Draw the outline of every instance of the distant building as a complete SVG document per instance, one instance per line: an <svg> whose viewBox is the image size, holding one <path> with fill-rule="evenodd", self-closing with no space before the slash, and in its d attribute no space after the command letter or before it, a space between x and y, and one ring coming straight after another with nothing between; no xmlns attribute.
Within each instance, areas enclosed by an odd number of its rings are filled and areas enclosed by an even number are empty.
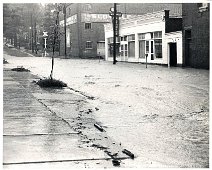
<svg viewBox="0 0 212 170"><path fill-rule="evenodd" d="M105 41L104 24L111 23L112 19L109 15L109 11L112 6L113 8L113 3L74 3L67 5L66 9L67 19L67 24L66 22L67 29L66 33L67 45L67 56L70 57L93 58L99 55L104 56L105 54ZM133 15L139 15L152 12L166 9L170 10L170 14L178 16L182 14L182 4L164 4L160 3L148 4L137 3L127 4L122 3L118 5L118 11L123 12L122 18L127 18ZM60 40L61 38L60 45L60 54L64 56L64 35L61 35ZM63 14L61 12L60 19L60 29L62 33L64 24Z"/></svg>
<svg viewBox="0 0 212 170"><path fill-rule="evenodd" d="M183 62L182 57L182 18L174 16L169 16L169 10L164 10L166 11L162 11L145 14L138 17L134 17L126 19L121 19L120 22L119 38L117 40L117 61L134 62L139 62L144 63L146 62L154 64L160 64L164 65L173 66L182 65ZM105 37L106 47L105 52L106 54L105 59L109 61L113 61L113 33L112 24L105 24Z"/></svg>
<svg viewBox="0 0 212 170"><path fill-rule="evenodd" d="M182 6L183 31L183 62L185 66L188 66L198 68L204 68L208 69L209 67L209 41L210 37L209 26L209 17L210 13L209 12L210 8L209 3L183 3Z"/></svg>

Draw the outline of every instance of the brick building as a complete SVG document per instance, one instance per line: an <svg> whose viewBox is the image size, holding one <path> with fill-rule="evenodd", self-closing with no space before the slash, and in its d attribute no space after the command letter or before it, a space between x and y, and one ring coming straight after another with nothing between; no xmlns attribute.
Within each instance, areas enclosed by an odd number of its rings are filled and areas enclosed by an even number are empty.
<svg viewBox="0 0 212 170"><path fill-rule="evenodd" d="M184 66L188 66L198 68L204 68L209 69L209 35L210 37L209 30L209 18L210 12L209 14L210 7L209 9L209 4L205 3L186 3L182 4L182 8L183 30L183 54Z"/></svg>
<svg viewBox="0 0 212 170"><path fill-rule="evenodd" d="M112 3L75 3L71 4L66 4L66 16L67 20L66 24L67 28L66 33L67 45L67 57L79 57L83 58L96 57L100 53L103 57L104 55L105 42L104 24L109 23L113 20L111 18L109 15L109 11L111 7L114 7ZM133 15L139 15L156 11L164 10L166 9L170 10L170 15L174 15L178 16L182 14L182 4L164 4L160 3L156 4L140 3L126 4L122 3L118 5L118 11L122 12L122 17L126 18ZM60 45L60 54L64 56L64 34L61 38ZM63 30L64 22L63 18L63 14L61 14L60 19L60 28L62 32Z"/></svg>

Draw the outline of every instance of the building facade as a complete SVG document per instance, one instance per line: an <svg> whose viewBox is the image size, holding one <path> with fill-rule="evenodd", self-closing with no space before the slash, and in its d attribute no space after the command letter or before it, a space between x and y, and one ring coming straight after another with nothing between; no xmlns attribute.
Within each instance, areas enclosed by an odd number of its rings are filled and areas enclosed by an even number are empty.
<svg viewBox="0 0 212 170"><path fill-rule="evenodd" d="M67 57L95 58L100 55L105 57L105 41L104 24L111 23L112 19L109 15L109 11L112 6L113 8L113 3L104 3L106 4L100 3L73 3L66 6L66 20L67 20L66 24L67 30L66 28L67 50ZM147 13L166 9L170 9L170 14L175 15L182 15L182 4L164 4L160 3L150 4L147 3L143 4L139 3L129 4L122 4L118 4L118 11L122 12L122 18L126 18L130 17L134 15L139 15ZM64 56L64 34L62 34L60 38L61 39L60 44L60 54ZM64 21L63 16L61 13L60 20L60 29L63 33Z"/></svg>
<svg viewBox="0 0 212 170"><path fill-rule="evenodd" d="M126 19L120 19L119 37L117 39L117 61L136 62L158 64L162 64L172 66L182 65L183 62L182 57L182 17L173 17L169 16L169 10L164 10L166 11L162 11L145 14L141 16L137 17L133 17ZM105 45L106 43L105 52L106 56L105 57L106 60L111 61L113 60L113 33L112 24L105 24Z"/></svg>
<svg viewBox="0 0 212 170"><path fill-rule="evenodd" d="M208 3L197 3L199 4L193 3L184 3L183 5L182 3L183 34L183 60L184 66L188 66L198 68L202 68L209 69L209 41L210 37L209 28L209 18L210 12L209 14L210 7Z"/></svg>

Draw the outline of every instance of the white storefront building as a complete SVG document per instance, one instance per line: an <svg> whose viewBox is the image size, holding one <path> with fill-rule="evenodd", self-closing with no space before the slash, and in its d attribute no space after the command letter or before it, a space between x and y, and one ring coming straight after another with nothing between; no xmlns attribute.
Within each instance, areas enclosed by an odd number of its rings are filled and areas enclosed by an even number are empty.
<svg viewBox="0 0 212 170"><path fill-rule="evenodd" d="M126 19L120 19L119 32L119 38L117 38L117 58L116 56L117 61L134 62L138 62L145 63L147 58L147 63L162 64L170 66L182 65L183 60L182 57L182 31L179 30L181 18L173 18L169 17L169 11L160 11ZM105 24L105 59L109 61L113 61L113 33L112 24Z"/></svg>

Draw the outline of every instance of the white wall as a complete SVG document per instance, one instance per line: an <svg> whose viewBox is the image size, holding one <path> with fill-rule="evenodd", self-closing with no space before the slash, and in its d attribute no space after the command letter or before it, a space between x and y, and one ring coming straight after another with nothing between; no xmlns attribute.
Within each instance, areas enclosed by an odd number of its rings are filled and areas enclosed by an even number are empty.
<svg viewBox="0 0 212 170"><path fill-rule="evenodd" d="M128 62L146 62L146 58L139 58L139 47L138 34L143 33L147 33L159 31L162 31L162 58L156 58L152 61L150 56L148 56L147 61L148 63L165 64L169 65L169 47L168 43L175 42L177 43L177 64L181 64L183 63L182 58L182 33L181 31L169 33L165 33L165 21L162 20L163 13L158 13L158 15L152 18L151 17L147 20L146 18L139 20L139 18L130 19L121 21L119 34L120 36L124 36L128 35L135 34L135 57L128 57ZM112 24L106 24L105 27L105 59L111 61L112 61L112 57L108 57L108 43L107 39L114 36L113 35ZM121 57L117 57L117 61L121 61Z"/></svg>
<svg viewBox="0 0 212 170"><path fill-rule="evenodd" d="M128 60L130 62L146 62L146 59L143 59L139 58L139 47L138 34L143 33L153 32L158 31L162 31L162 39L164 39L165 35L165 22L161 20L160 21L156 21L148 23L138 25L134 24L135 26L130 25L127 27L122 28L120 25L120 30L119 34L120 36L127 35L135 34L135 58L130 57ZM157 59L151 60L150 56L149 58L148 56L148 62L150 63L154 63L167 64L167 53L164 52L165 47L164 46L165 44L163 40L162 43L162 52L163 58L161 59ZM105 30L105 43L106 47L105 48L106 60L108 60L108 48L107 43L108 45L107 38L113 37L113 31L111 30ZM117 57L118 62L120 60L120 56L119 58Z"/></svg>

